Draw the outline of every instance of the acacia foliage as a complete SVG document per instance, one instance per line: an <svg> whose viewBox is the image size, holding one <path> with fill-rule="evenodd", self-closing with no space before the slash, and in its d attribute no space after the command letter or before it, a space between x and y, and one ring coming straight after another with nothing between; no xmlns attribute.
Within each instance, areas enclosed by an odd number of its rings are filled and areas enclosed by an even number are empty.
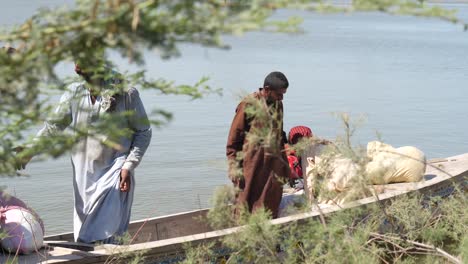
<svg viewBox="0 0 468 264"><path fill-rule="evenodd" d="M294 30L299 22L297 18L281 22L267 20L276 8L284 7L297 1L265 1L237 2L216 1L96 0L79 0L73 8L52 10L44 9L29 19L23 24L4 31L0 36L0 42L16 47L18 51L10 56L4 52L0 52L0 90L2 95L0 99L0 174L13 173L19 158L44 151L45 146L54 146L47 151L55 156L60 155L78 139L63 134L48 141L35 142L36 149L16 155L12 150L19 142L24 140L24 132L46 119L51 110L45 98L40 95L63 91L66 87L65 82L55 72L56 65L61 62L76 62L81 65L86 65L87 71L99 72L103 64L111 64L108 59L109 51L117 52L130 63L139 65L144 64L144 51L148 49L156 50L164 59L180 55L177 45L181 43L194 43L206 46L221 48L227 47L221 40L221 34L240 34L247 31L262 29L276 31ZM195 99L220 90L211 88L207 83L208 79L204 77L194 84L177 84L162 77L155 79L148 79L143 70L124 77L131 85L146 89L150 89L159 94L185 95ZM157 110L152 120L157 125L170 119L171 114L163 110ZM78 133L78 137L87 135ZM105 129L108 125L100 125ZM106 132L113 133L110 128Z"/></svg>
<svg viewBox="0 0 468 264"><path fill-rule="evenodd" d="M400 196L391 203L376 203L365 206L338 211L334 213L283 224L274 224L268 219L272 216L267 212L260 210L251 215L245 215L238 222L242 227L237 233L225 237L218 243L208 243L189 248L184 263L466 263L467 259L466 247L468 239L466 232L468 221L465 205L466 197L462 189L457 188L452 196L443 198L437 197L429 198L416 193ZM226 214L226 205L222 206L219 204L210 211L209 222L215 225L229 218ZM226 191L222 190L216 194L218 200L227 200Z"/></svg>
<svg viewBox="0 0 468 264"><path fill-rule="evenodd" d="M15 164L25 156L44 151L46 146L54 148L46 150L54 156L59 156L78 139L65 135L37 144L37 149L17 155L11 150L20 142L25 140L25 132L45 120L52 110L46 96L39 96L59 93L66 89L66 81L57 76L55 68L59 62L76 62L87 66L89 71L108 62L109 51L117 52L131 64L143 65L145 61L143 54L148 49L157 50L163 59L181 55L177 45L181 43L190 43L219 48L229 48L222 40L222 35L239 35L249 31L260 30L275 32L298 31L301 18L291 17L282 21L272 20L271 16L276 10L284 8L294 8L308 10L348 12L358 10L377 11L439 17L454 22L460 22L451 11L428 5L424 1L404 0L366 0L352 1L350 7L335 7L332 2L311 0L78 0L71 8L43 9L20 25L4 29L0 34L0 44L15 47L20 51L11 56L0 51L0 148L0 175L15 173ZM128 73L125 79L130 81L130 85L152 90L160 94L186 95L192 98L199 98L208 93L221 91L208 86L208 78L203 77L196 84L178 84L161 76L155 79L147 78L144 71ZM155 109L152 119L154 124L160 125L171 119L171 114L161 109ZM78 137L87 135L78 133Z"/></svg>

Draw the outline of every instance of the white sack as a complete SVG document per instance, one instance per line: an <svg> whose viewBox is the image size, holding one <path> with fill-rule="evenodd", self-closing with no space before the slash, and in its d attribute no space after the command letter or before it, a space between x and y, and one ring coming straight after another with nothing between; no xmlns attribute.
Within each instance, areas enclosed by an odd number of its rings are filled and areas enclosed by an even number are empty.
<svg viewBox="0 0 468 264"><path fill-rule="evenodd" d="M420 150L412 146L406 146L398 148L393 148L392 146L376 141L368 142L367 150L367 154L371 161L366 165L366 170L370 183L375 184L383 184L403 182L416 182L421 181L425 172L426 160L424 153Z"/></svg>
<svg viewBox="0 0 468 264"><path fill-rule="evenodd" d="M26 209L18 207L11 207L9 208L2 208L0 225L3 232L6 233L7 237L1 240L1 246L5 249L12 253L20 252L19 253L27 254L35 251L43 246L43 238L44 234L39 220L30 212Z"/></svg>
<svg viewBox="0 0 468 264"><path fill-rule="evenodd" d="M306 172L307 174L307 189L308 198L312 199L317 187L321 188L320 193L327 192L334 195L327 198L321 194L317 199L318 203L342 204L355 199L356 195L359 197L362 196L361 192L355 193L348 190L359 180L358 177L359 165L353 162L351 159L342 157L336 157L322 158L317 155L314 159L308 158L309 165Z"/></svg>

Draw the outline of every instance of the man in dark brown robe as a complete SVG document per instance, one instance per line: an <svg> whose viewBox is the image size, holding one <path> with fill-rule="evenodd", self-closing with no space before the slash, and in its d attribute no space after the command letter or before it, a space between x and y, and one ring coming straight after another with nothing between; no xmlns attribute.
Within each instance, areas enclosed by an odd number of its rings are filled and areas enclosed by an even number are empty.
<svg viewBox="0 0 468 264"><path fill-rule="evenodd" d="M284 148L285 139L283 129L283 108L282 99L289 85L286 76L280 72L271 72L265 79L263 88L243 99L236 108L236 112L232 122L227 142L226 153L229 165L229 177L239 190L236 200L236 210L245 205L249 212L253 212L258 209L263 207L271 212L273 218L277 218L279 205L282 197L283 185L288 178L290 171Z"/></svg>

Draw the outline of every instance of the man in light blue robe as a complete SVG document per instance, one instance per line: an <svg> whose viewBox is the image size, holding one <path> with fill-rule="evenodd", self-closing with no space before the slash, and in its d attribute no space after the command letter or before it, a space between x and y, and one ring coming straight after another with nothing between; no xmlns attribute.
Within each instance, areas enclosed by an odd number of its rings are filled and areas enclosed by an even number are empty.
<svg viewBox="0 0 468 264"><path fill-rule="evenodd" d="M53 117L46 121L44 126L38 133L37 138L54 134L67 128L74 133L85 133L72 148L71 157L73 172L74 202L74 235L75 241L87 243L99 242L108 243L117 243L116 238L124 234L127 230L129 222L134 193L134 171L140 162L150 142L152 134L148 119L137 89L123 87L116 93L115 85L123 85L120 79L95 77L85 72L77 65L76 72L84 78L86 82L71 84L62 97ZM104 119L112 118L112 131L103 131L99 127Z"/></svg>

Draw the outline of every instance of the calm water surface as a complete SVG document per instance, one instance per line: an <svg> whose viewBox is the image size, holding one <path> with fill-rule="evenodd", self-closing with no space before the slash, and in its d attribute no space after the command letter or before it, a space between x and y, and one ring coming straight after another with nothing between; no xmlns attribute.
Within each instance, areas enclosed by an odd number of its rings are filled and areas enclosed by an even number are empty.
<svg viewBox="0 0 468 264"><path fill-rule="evenodd" d="M348 112L355 116L366 115L366 121L357 131L355 143L364 145L379 133L385 141L395 146L413 145L424 151L429 158L442 157L468 152L467 86L468 82L468 32L464 32L460 26L433 19L393 16L378 13L320 15L311 12L278 12L277 18L297 13L304 18L304 33L299 35L251 33L241 37L227 37L225 41L232 45L232 50L228 51L183 45L181 58L163 62L154 52L146 52L148 74L155 78L164 77L182 83L194 83L202 76L210 76L212 86L225 88L223 97L213 96L191 102L188 98L156 95L150 91L143 91L143 100L148 110L162 108L173 112L176 118L166 127L154 130L152 143L138 171L132 220L207 207L214 188L227 184L225 154L226 136L240 94L253 91L261 85L265 75L274 70L284 71L291 82L285 98L285 130L299 124L310 126L316 135L332 139L342 133L340 122L332 113ZM33 161L27 169L28 178L0 178L0 183L35 208L44 219L48 234L72 231L72 176L69 158L65 157L57 160ZM55 0L27 1L1 1L0 10L0 25L19 23L41 6L51 6L72 2ZM450 5L459 9L461 17L468 21L468 5ZM62 65L57 71L73 74L72 65ZM114 57L121 69L125 69L126 62Z"/></svg>

